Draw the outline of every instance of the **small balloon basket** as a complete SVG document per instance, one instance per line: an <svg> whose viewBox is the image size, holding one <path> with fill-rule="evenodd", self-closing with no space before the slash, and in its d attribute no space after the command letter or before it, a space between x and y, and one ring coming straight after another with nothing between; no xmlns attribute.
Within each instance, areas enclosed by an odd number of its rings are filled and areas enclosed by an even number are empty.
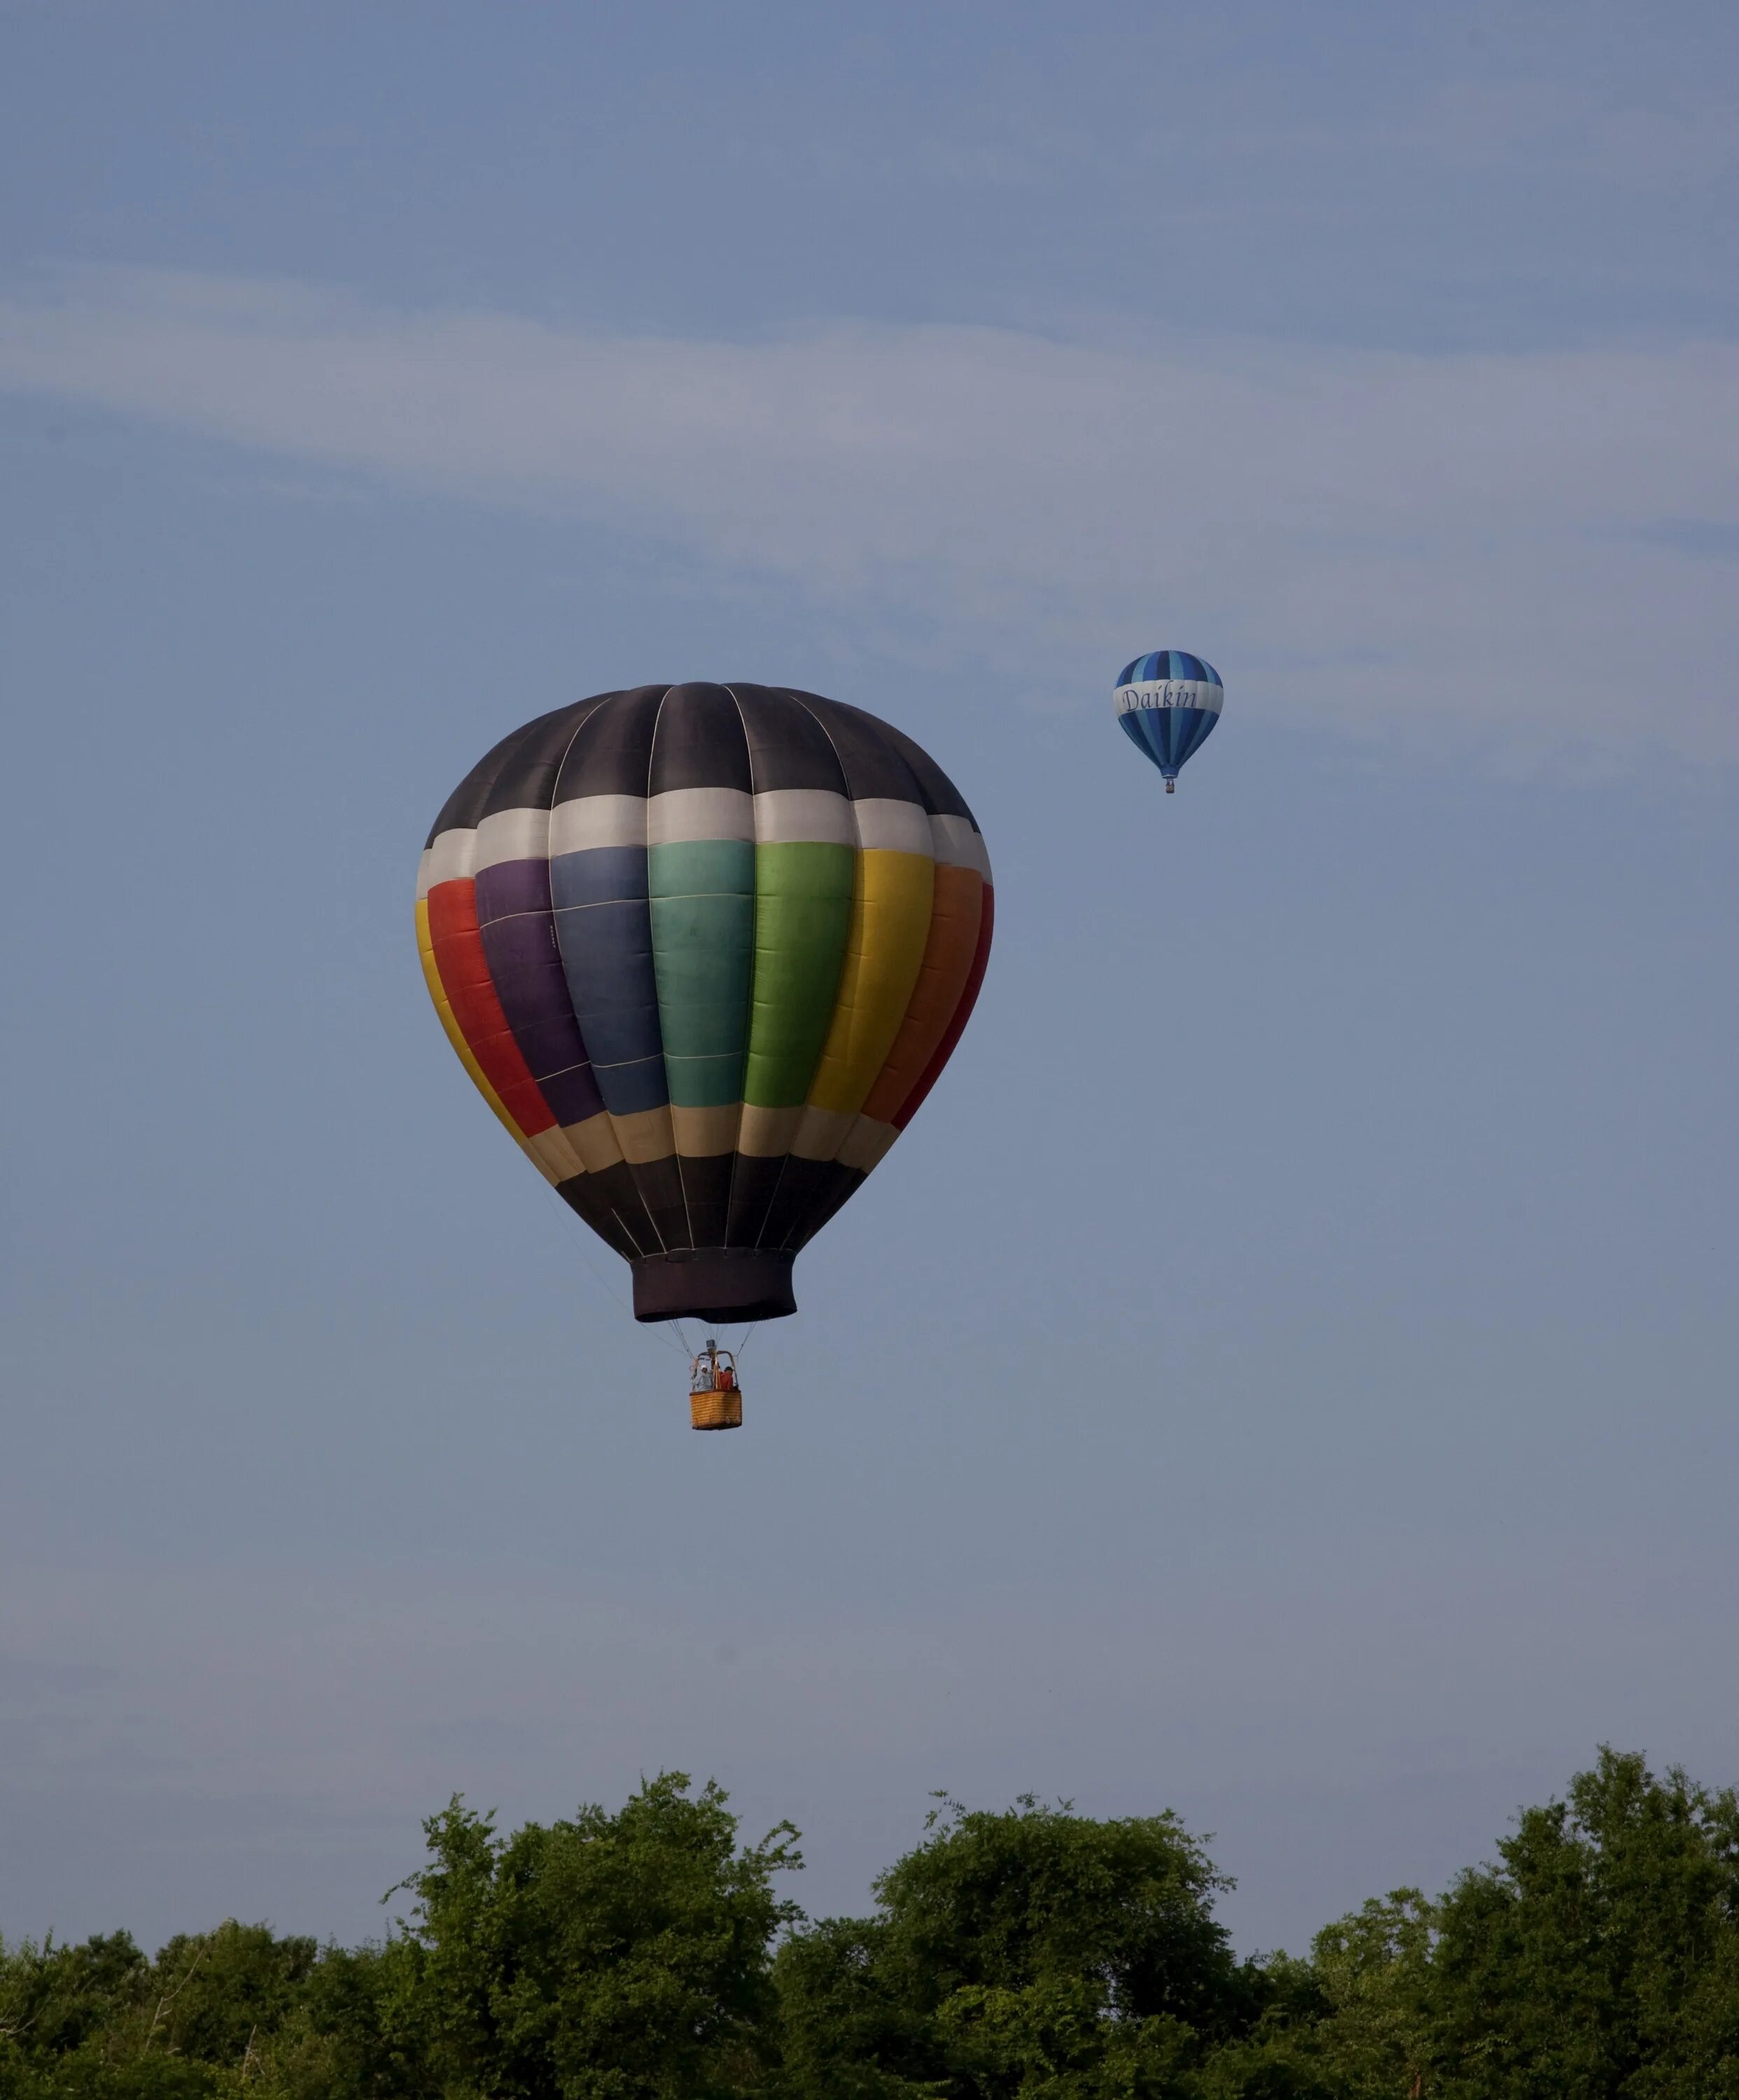
<svg viewBox="0 0 1739 2100"><path fill-rule="evenodd" d="M691 1364L691 1427L697 1431L715 1431L738 1427L742 1424L742 1392L738 1383L734 1356L730 1351L718 1348L713 1339L709 1336Z"/></svg>

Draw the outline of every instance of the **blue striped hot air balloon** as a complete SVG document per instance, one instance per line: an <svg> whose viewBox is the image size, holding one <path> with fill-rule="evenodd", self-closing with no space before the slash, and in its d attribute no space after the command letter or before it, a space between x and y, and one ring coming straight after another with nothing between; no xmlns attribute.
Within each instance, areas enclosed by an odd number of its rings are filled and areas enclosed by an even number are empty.
<svg viewBox="0 0 1739 2100"><path fill-rule="evenodd" d="M1225 694L1219 673L1202 659L1186 651L1161 649L1136 658L1123 668L1116 682L1114 698L1119 720L1131 739L1162 771L1167 794L1174 792L1178 771L1208 738L1220 718Z"/></svg>

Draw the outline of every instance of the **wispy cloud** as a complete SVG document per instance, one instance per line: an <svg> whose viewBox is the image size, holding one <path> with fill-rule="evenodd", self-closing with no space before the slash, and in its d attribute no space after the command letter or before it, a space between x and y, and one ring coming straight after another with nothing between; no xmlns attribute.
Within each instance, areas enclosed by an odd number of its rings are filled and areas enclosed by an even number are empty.
<svg viewBox="0 0 1739 2100"><path fill-rule="evenodd" d="M1739 346L1721 344L1512 355L1379 356L1153 335L1072 342L990 329L843 326L758 342L633 338L497 313L393 312L303 285L119 271L80 274L0 306L0 383L141 415L269 452L511 504L562 506L647 544L689 548L729 570L788 578L822 601L903 608L960 654L1039 694L1079 691L1136 649L1167 640L1229 658L1250 702L1355 729L1596 760L1650 742L1693 761L1739 758L1732 605L1722 566L1657 521L1739 516Z"/></svg>

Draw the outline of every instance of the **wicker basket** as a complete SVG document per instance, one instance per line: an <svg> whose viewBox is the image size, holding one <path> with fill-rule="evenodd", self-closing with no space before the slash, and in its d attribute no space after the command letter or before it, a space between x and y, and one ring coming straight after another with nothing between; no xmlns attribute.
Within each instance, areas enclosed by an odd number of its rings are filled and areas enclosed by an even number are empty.
<svg viewBox="0 0 1739 2100"><path fill-rule="evenodd" d="M738 1427L742 1423L742 1394L739 1388L696 1392L691 1394L691 1427L697 1431L713 1431Z"/></svg>

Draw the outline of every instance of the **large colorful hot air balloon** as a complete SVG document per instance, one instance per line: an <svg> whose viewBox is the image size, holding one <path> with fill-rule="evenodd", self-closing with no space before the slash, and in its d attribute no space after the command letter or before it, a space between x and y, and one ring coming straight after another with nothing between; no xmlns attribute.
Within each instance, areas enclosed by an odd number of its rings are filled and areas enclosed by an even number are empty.
<svg viewBox="0 0 1739 2100"><path fill-rule="evenodd" d="M545 715L506 738L469 774L436 818L418 872L417 934L430 990L453 1048L497 1117L573 1211L632 1265L636 1317L749 1321L792 1313L793 1257L882 1158L929 1091L962 1031L984 975L993 922L989 861L971 811L939 767L900 730L855 708L787 688L693 683L606 693Z"/></svg>
<svg viewBox="0 0 1739 2100"><path fill-rule="evenodd" d="M1126 734L1162 771L1167 795L1175 792L1178 771L1208 738L1219 720L1225 695L1220 675L1203 660L1186 651L1159 649L1131 661L1119 676L1114 695L1117 715Z"/></svg>

